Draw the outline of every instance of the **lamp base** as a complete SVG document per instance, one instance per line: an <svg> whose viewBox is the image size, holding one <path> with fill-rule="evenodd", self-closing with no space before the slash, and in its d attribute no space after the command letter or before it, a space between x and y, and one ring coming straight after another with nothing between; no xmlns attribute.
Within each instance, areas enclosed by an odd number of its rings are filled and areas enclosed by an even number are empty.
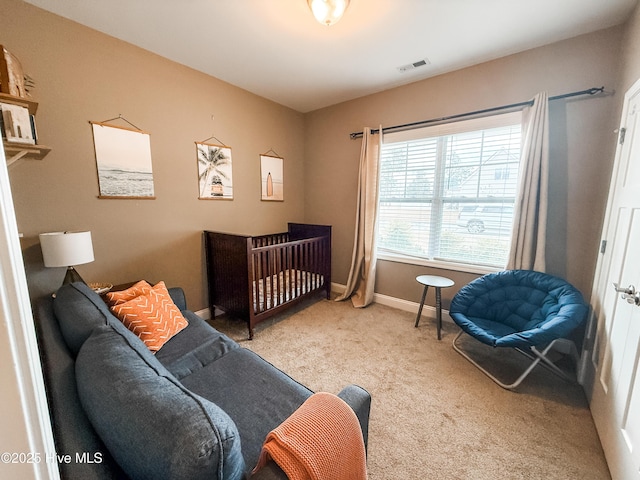
<svg viewBox="0 0 640 480"><path fill-rule="evenodd" d="M86 283L74 268L75 267L69 266L67 269L63 282L63 285L72 283L77 282Z"/></svg>

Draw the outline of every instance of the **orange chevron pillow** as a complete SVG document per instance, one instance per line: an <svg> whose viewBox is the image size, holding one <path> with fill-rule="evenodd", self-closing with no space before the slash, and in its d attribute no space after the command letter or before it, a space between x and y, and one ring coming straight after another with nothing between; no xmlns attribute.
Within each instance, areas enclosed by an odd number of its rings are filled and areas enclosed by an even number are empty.
<svg viewBox="0 0 640 480"><path fill-rule="evenodd" d="M163 281L154 286L150 288L149 293L141 295L123 303L110 307L115 316L122 321L124 325L141 339L154 354L170 339L186 327L188 323L172 300Z"/></svg>
<svg viewBox="0 0 640 480"><path fill-rule="evenodd" d="M141 280L130 287L124 290L112 292L109 292L105 295L109 306L112 306L121 304L131 300L141 295L148 294L152 288L145 280Z"/></svg>

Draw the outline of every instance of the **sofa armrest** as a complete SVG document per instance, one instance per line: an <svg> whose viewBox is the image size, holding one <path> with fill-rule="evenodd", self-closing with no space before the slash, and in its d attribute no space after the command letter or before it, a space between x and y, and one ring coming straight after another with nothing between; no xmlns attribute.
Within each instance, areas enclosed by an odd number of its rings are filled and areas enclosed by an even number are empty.
<svg viewBox="0 0 640 480"><path fill-rule="evenodd" d="M167 289L174 303L180 311L187 309L186 298L183 289L180 287L172 287Z"/></svg>
<svg viewBox="0 0 640 480"><path fill-rule="evenodd" d="M371 395L364 389L356 385L349 385L337 394L337 396L346 402L353 410L358 418L362 431L365 448L366 450L368 441L368 430L371 401Z"/></svg>

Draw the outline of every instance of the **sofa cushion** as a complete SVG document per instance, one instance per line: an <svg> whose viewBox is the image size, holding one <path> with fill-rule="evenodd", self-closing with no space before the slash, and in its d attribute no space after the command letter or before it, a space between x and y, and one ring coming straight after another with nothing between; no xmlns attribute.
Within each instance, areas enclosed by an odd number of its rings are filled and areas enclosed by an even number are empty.
<svg viewBox="0 0 640 480"><path fill-rule="evenodd" d="M251 468L256 465L264 440L269 432L291 415L313 392L248 349L238 348L229 352L224 356L180 380L185 387L220 406L235 422L243 442L242 448L246 465Z"/></svg>
<svg viewBox="0 0 640 480"><path fill-rule="evenodd" d="M76 362L76 377L79 396L83 407L92 424L116 461L131 478L168 479L182 478L197 479L242 479L245 468L241 450L240 439L236 426L226 413L213 403L189 391L178 382L137 338L133 339L110 326L103 326L95 329L80 350Z"/></svg>
<svg viewBox="0 0 640 480"><path fill-rule="evenodd" d="M105 297L109 306L119 305L135 298L141 295L148 294L151 290L151 285L144 280L140 280L129 288L122 290L106 293Z"/></svg>
<svg viewBox="0 0 640 480"><path fill-rule="evenodd" d="M63 285L56 293L54 303L54 311L66 344L74 357L77 355L82 345L96 327L108 324L110 318L115 319L100 296L82 282Z"/></svg>
<svg viewBox="0 0 640 480"><path fill-rule="evenodd" d="M211 326L191 311L186 310L182 313L189 323L188 327L172 338L156 353L156 357L178 380L217 360L228 352L241 347L237 343Z"/></svg>
<svg viewBox="0 0 640 480"><path fill-rule="evenodd" d="M174 303L180 311L186 310L187 308L186 299L184 291L181 287L168 287L168 291Z"/></svg>
<svg viewBox="0 0 640 480"><path fill-rule="evenodd" d="M89 452L92 457L95 452L102 452L101 463L77 462L59 462L60 477L64 479L107 480L126 478L124 474L113 459L95 431L80 404L76 386L75 373L75 362L63 338L53 311L54 299L50 295L37 299L35 304L34 318L41 361L55 444L55 451L60 455L71 455L75 457L75 452Z"/></svg>
<svg viewBox="0 0 640 480"><path fill-rule="evenodd" d="M159 283L150 289L151 290L128 301L112 306L111 310L125 326L139 337L151 351L156 352L171 338L185 328L188 324L172 300L163 281Z"/></svg>

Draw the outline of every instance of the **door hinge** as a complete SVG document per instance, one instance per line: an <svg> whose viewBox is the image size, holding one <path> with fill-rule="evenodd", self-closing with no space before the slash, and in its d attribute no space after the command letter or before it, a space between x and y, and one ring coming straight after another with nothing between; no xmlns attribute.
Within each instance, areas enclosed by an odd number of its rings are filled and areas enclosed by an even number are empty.
<svg viewBox="0 0 640 480"><path fill-rule="evenodd" d="M607 242L606 240L602 240L601 242L600 253L603 254L605 253Z"/></svg>
<svg viewBox="0 0 640 480"><path fill-rule="evenodd" d="M626 128L622 128L620 129L619 138L619 143L620 145L624 144L625 137L626 133Z"/></svg>

